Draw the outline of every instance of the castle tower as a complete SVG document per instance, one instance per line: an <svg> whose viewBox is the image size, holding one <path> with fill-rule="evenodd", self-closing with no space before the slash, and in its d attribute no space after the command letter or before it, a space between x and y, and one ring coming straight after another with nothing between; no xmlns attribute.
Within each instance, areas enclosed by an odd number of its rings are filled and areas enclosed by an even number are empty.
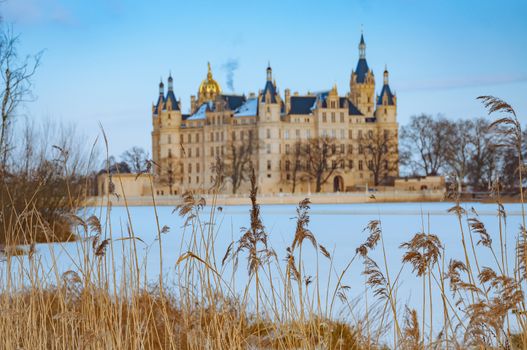
<svg viewBox="0 0 527 350"><path fill-rule="evenodd" d="M374 97L375 91L375 80L373 72L368 66L366 59L366 46L363 34L362 33L359 45L359 59L355 70L351 72L350 87L350 98L353 104L358 108L361 113L367 117L373 116L375 103Z"/></svg>
<svg viewBox="0 0 527 350"><path fill-rule="evenodd" d="M384 123L396 123L397 104L397 100L396 95L392 93L389 84L389 73L386 67L383 76L383 86L381 92L377 97L375 116L379 122Z"/></svg>
<svg viewBox="0 0 527 350"><path fill-rule="evenodd" d="M280 146L281 140L280 136L282 101L277 91L276 83L273 80L271 67L269 63L266 72L266 83L264 88L258 97L258 126L259 148L260 146L258 163L259 177L258 181L261 188L273 188L280 178Z"/></svg>
<svg viewBox="0 0 527 350"><path fill-rule="evenodd" d="M266 70L266 82L265 86L263 90L259 96L259 117L260 121L265 122L277 122L280 120L281 104L281 99L278 93L277 94L276 82L273 81L272 74L272 69L269 64Z"/></svg>
<svg viewBox="0 0 527 350"><path fill-rule="evenodd" d="M199 87L198 92L198 102L195 108L197 108L203 103L209 101L214 101L216 97L221 93L221 88L219 84L214 80L212 72L210 63L208 63L208 71L206 79L202 81Z"/></svg>
<svg viewBox="0 0 527 350"><path fill-rule="evenodd" d="M180 103L176 98L173 89L173 78L169 74L168 83L168 90L166 96L164 94L164 85L162 81L159 85L159 95L157 103L153 110L152 120L153 126L152 136L153 160L158 165L153 168L158 182L169 189L166 194L172 194L177 176L180 154L178 153L180 137L180 128L182 119Z"/></svg>

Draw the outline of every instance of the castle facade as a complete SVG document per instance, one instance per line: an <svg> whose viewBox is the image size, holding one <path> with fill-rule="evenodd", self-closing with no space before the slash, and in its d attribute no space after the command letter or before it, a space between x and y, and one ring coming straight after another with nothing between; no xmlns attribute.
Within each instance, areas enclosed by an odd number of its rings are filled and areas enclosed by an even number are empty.
<svg viewBox="0 0 527 350"><path fill-rule="evenodd" d="M384 69L382 89L376 94L375 77L366 60L366 44L361 34L358 64L351 74L349 91L342 97L335 86L327 91L300 95L287 89L280 95L269 65L266 71L266 80L258 94L242 95L225 94L215 79L209 63L207 76L200 85L196 96L191 96L189 114L182 113L180 100L175 97L172 77L168 77L168 90L165 94L163 81L159 86L159 96L152 108L152 154L155 165L154 175L157 195L181 194L188 190L205 193L210 191L218 181L219 168L229 168L231 173L221 175L222 191L229 193L246 193L249 188L249 179L245 169L249 163L255 171L259 191L264 194L300 192L344 192L387 183L398 177L398 146L397 99L389 85L389 72ZM317 149L301 146L322 138L327 145L317 151L329 149L318 177L312 169L317 166L298 150L303 147L309 151ZM382 140L373 141L376 135L382 135Z"/></svg>

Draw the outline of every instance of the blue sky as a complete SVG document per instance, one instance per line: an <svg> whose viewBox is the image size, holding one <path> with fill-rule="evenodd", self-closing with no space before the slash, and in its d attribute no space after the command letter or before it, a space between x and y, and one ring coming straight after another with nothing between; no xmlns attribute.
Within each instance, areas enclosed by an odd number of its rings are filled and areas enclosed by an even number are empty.
<svg viewBox="0 0 527 350"><path fill-rule="evenodd" d="M484 94L494 94L513 104L523 121L527 123L527 2L522 0L436 1L410 0L282 1L140 1L106 0L77 1L71 0L8 0L0 5L0 12L5 23L12 23L15 31L21 33L21 52L30 54L44 49L42 64L35 79L34 92L36 100L27 105L23 113L35 119L51 118L76 123L89 138L98 133L98 122L102 123L110 139L110 152L117 155L136 144L150 150L151 104L156 99L158 80L172 72L176 96L182 99L184 112L188 109L190 95L195 94L201 80L205 77L207 60L211 62L215 77L228 93L226 62L235 60L238 64L233 83L235 93L257 92L264 85L266 64L270 60L280 92L287 88L302 93L330 88L335 82L343 96L349 89L349 76L358 59L358 43L362 25L367 45L367 59L376 76L379 93L384 65L389 66L391 87L398 95L398 117L401 124L406 123L411 115L420 113L441 114L453 118L471 118L486 114L475 97Z"/></svg>

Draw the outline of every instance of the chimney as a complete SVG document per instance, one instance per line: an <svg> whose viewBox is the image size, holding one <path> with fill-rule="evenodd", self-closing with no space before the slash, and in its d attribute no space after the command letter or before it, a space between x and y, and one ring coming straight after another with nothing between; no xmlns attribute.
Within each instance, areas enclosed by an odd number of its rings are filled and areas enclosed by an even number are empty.
<svg viewBox="0 0 527 350"><path fill-rule="evenodd" d="M289 114L291 103L290 89L288 88L286 89L285 90L285 106L286 114Z"/></svg>

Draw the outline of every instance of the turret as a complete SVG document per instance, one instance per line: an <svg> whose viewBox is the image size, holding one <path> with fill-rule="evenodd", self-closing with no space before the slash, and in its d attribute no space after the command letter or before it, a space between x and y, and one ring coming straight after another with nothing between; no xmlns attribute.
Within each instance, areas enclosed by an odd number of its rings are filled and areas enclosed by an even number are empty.
<svg viewBox="0 0 527 350"><path fill-rule="evenodd" d="M372 70L368 66L366 59L366 45L363 34L361 34L360 42L358 47L359 51L359 59L357 63L356 69L352 72L350 82L350 98L352 102L358 109L361 113L367 117L371 117L374 112L375 98L374 100L375 86L375 78Z"/></svg>
<svg viewBox="0 0 527 350"><path fill-rule="evenodd" d="M392 93L389 84L389 73L386 67L383 74L383 86L381 92L377 97L375 116L379 122L385 122L392 123L396 122L396 108L397 100L395 94Z"/></svg>

